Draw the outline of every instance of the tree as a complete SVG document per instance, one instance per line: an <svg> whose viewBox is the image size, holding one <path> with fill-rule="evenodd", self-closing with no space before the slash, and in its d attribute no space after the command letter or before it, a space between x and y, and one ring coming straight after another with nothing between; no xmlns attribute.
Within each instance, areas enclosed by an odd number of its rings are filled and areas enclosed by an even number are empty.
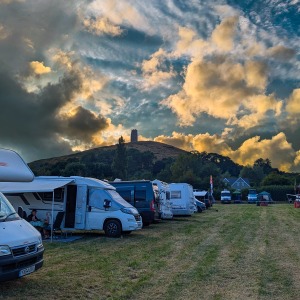
<svg viewBox="0 0 300 300"><path fill-rule="evenodd" d="M116 150L114 159L112 165L112 170L115 177L125 180L127 179L127 174L128 162L127 153L125 145L125 141L122 136L119 138L119 142Z"/></svg>
<svg viewBox="0 0 300 300"><path fill-rule="evenodd" d="M244 178L248 178L251 186L259 186L264 176L263 168L261 166L257 165L256 165L252 167L248 165L244 167L243 168L240 173L240 177Z"/></svg>
<svg viewBox="0 0 300 300"><path fill-rule="evenodd" d="M267 159L260 158L258 159L254 162L253 167L261 167L263 169L263 173L266 175L267 175L272 172L274 171L274 170L271 165L271 160L267 158Z"/></svg>
<svg viewBox="0 0 300 300"><path fill-rule="evenodd" d="M277 185L281 186L288 185L292 185L293 183L290 178L287 178L286 176L278 174L277 172L272 172L263 179L262 184L262 185L266 186L271 185Z"/></svg>

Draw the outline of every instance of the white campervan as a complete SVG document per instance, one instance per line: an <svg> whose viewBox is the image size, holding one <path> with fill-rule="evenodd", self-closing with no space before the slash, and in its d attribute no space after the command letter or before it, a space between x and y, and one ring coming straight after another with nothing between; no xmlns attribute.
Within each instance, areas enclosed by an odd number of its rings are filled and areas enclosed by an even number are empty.
<svg viewBox="0 0 300 300"><path fill-rule="evenodd" d="M221 203L229 203L230 205L231 201L231 194L229 190L223 189L225 190L221 191Z"/></svg>
<svg viewBox="0 0 300 300"><path fill-rule="evenodd" d="M61 217L60 229L68 231L77 230L104 230L107 236L114 237L142 228L142 219L135 207L128 203L117 193L115 188L106 182L97 179L73 176L69 177L41 176L35 178L31 183L20 183L14 184L0 183L0 190L4 193L15 208L20 206L27 214L34 209L38 210L39 217L44 218L51 214L51 225L59 214Z"/></svg>
<svg viewBox="0 0 300 300"><path fill-rule="evenodd" d="M42 267L43 263L43 257L44 249L41 236L39 232L25 220L19 217L15 210L2 193L0 193L0 281L6 281L22 277L35 271ZM30 181L33 179L34 175L20 156L15 151L4 149L0 149L0 181Z"/></svg>
<svg viewBox="0 0 300 300"><path fill-rule="evenodd" d="M194 199L193 188L190 184L184 183L171 183L170 185L169 183L170 191L170 197L173 215L192 215L195 211L195 206Z"/></svg>
<svg viewBox="0 0 300 300"><path fill-rule="evenodd" d="M157 179L153 180L155 181L152 181L154 185L155 185L158 187L159 199L159 214L162 220L163 219L171 219L173 218L173 214L172 209L170 198L170 191L169 184L161 181Z"/></svg>

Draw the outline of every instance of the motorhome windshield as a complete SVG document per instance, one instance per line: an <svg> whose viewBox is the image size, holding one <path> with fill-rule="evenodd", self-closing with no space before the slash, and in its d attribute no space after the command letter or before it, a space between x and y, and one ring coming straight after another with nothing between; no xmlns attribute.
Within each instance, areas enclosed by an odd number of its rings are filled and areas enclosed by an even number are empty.
<svg viewBox="0 0 300 300"><path fill-rule="evenodd" d="M19 217L17 213L15 211L13 207L1 192L0 194L0 222L11 220L19 219Z"/></svg>
<svg viewBox="0 0 300 300"><path fill-rule="evenodd" d="M226 196L229 197L230 196L230 192L222 192L222 194L221 192L222 196Z"/></svg>
<svg viewBox="0 0 300 300"><path fill-rule="evenodd" d="M118 194L120 193L118 193L114 190L107 190L107 191L115 201L123 207L131 207L131 205Z"/></svg>

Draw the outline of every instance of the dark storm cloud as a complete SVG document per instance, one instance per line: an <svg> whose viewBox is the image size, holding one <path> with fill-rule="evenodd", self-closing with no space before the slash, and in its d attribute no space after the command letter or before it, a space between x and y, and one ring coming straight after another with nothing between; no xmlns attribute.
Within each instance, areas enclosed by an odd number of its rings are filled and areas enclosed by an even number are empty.
<svg viewBox="0 0 300 300"><path fill-rule="evenodd" d="M7 147L14 147L22 149L25 156L28 160L34 159L38 152L40 157L44 157L54 155L61 155L72 152L71 146L60 138L63 136L73 140L80 140L83 142L91 142L93 134L107 127L107 120L100 115L96 116L89 111L81 107L77 108L74 114L69 118L66 114L62 117L58 115L59 110L71 100L76 93L80 91L82 84L81 79L76 73L72 72L66 75L56 84L48 84L39 94L29 93L21 87L17 81L3 73L0 74L0 96L2 109L0 111L0 132L1 144Z"/></svg>
<svg viewBox="0 0 300 300"><path fill-rule="evenodd" d="M107 128L108 124L107 119L100 115L96 116L90 111L80 106L75 109L75 113L71 116L67 116L63 117L61 122L64 129L64 133L74 139L74 138L84 142L91 143L92 141L91 137L95 134L100 130Z"/></svg>
<svg viewBox="0 0 300 300"><path fill-rule="evenodd" d="M1 104L0 115L0 146L15 149L20 152L26 161L42 158L67 154L72 152L72 144L78 144L86 142L91 143L93 134L107 127L107 120L100 115L96 116L82 107L78 107L72 116L60 115L60 110L74 99L76 95L80 94L83 87L84 76L80 67L65 71L55 83L50 82L33 94L25 88L24 83L28 78L28 66L31 61L46 61L49 56L48 50L68 46L78 24L76 6L73 2L57 1L27 1L25 2L14 2L6 4L0 3L0 24L4 33L0 39L0 100Z"/></svg>

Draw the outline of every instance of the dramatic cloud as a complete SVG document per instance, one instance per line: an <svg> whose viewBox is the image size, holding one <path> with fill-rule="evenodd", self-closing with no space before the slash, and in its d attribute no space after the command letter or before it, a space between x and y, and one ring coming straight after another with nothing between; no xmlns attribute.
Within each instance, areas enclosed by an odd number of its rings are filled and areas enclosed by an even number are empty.
<svg viewBox="0 0 300 300"><path fill-rule="evenodd" d="M245 128L249 128L256 125L256 123L264 118L267 111L272 110L278 114L280 110L280 106L274 98L260 94L264 91L266 84L266 65L257 61L250 61L243 64L234 62L223 57L216 57L214 61L192 61L187 68L183 90L176 94L170 96L161 103L167 106L178 115L181 126L191 126L195 121L198 115L202 113L206 113L216 118L226 119L229 124L234 124ZM244 109L242 118L246 118L253 113L256 115L251 117L259 120L254 124L250 122L239 121L238 112Z"/></svg>
<svg viewBox="0 0 300 300"><path fill-rule="evenodd" d="M176 75L171 66L168 71L168 67L164 64L164 60L165 60L167 56L166 52L162 49L159 49L158 51L153 54L149 60L144 60L142 64L142 67L143 75L146 81L145 86L146 88L159 85L160 84L165 84L163 83Z"/></svg>
<svg viewBox="0 0 300 300"><path fill-rule="evenodd" d="M267 54L271 57L282 60L288 60L294 57L296 53L296 52L294 49L288 48L282 45L278 45L273 47L272 47L267 50Z"/></svg>
<svg viewBox="0 0 300 300"><path fill-rule="evenodd" d="M216 28L213 32L211 37L213 42L217 45L216 46L220 48L225 51L229 51L233 48L235 32L238 20L238 17L234 16L236 17L231 17L224 20Z"/></svg>
<svg viewBox="0 0 300 300"><path fill-rule="evenodd" d="M86 28L89 31L97 35L106 34L110 35L115 36L121 35L123 31L120 27L121 26L117 26L109 22L109 20L105 18L99 18L95 20L91 19L87 19L83 20L83 24Z"/></svg>
<svg viewBox="0 0 300 300"><path fill-rule="evenodd" d="M50 67L46 67L44 64L44 62L32 61L31 63L30 61L30 65L29 63L31 69L34 74L39 75L46 74L51 72L51 68Z"/></svg>
<svg viewBox="0 0 300 300"><path fill-rule="evenodd" d="M296 122L297 124L300 119L300 87L299 89L295 89L289 98L287 102L286 109L289 119L295 124Z"/></svg>
<svg viewBox="0 0 300 300"><path fill-rule="evenodd" d="M289 1L269 1L268 5L218 0L209 2L172 0L167 1L103 0L80 0L75 3L71 1L0 0L0 93L2 108L0 112L0 138L2 147L10 147L20 152L28 161L116 143L121 134L128 142L131 128L138 128L140 139L163 141L185 149L220 153L229 156L242 164L251 162L259 155L271 159L273 164L284 169L300 170L299 138L300 130L299 85L299 56L300 46L297 5Z"/></svg>
<svg viewBox="0 0 300 300"><path fill-rule="evenodd" d="M187 150L187 151L196 150L200 152L217 153L229 157L234 161L242 165L252 165L258 158L270 159L273 167L276 167L282 170L290 171L298 167L300 162L299 157L299 153L295 151L290 143L288 142L284 133L280 133L270 139L262 139L258 136L253 137L244 141L238 149L234 150L229 146L223 138L217 135L203 134L199 134L194 136L190 135L186 136L179 133L173 132L171 136L160 136L155 139L156 141L170 144L177 147Z"/></svg>

